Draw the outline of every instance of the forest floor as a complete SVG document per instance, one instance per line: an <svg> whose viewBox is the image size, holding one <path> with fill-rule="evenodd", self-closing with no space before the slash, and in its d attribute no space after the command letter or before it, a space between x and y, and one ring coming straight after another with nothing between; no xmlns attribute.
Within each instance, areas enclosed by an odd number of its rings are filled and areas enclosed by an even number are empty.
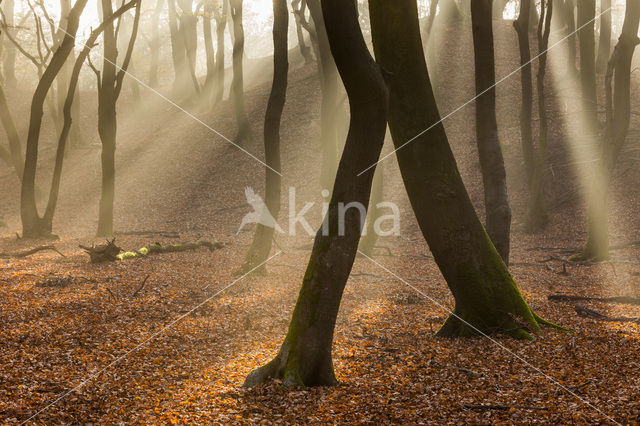
<svg viewBox="0 0 640 426"><path fill-rule="evenodd" d="M522 231L527 187L518 177L522 170L519 140L519 76L515 74L497 87L498 117L514 214L511 272L532 308L541 316L572 330L568 335L546 328L530 343L503 337L442 340L434 335L453 307L453 299L420 233L408 203L394 159L385 160L384 200L396 202L401 210L401 236L380 238L373 260L358 257L346 288L336 328L333 355L338 387L287 390L275 381L251 390L240 387L248 372L273 358L284 338L304 272L312 238L299 227L297 236L279 235L265 276L235 276L252 237L251 226L237 234L242 217L252 209L245 202L244 187L263 193L264 166L152 93L143 92L147 102L136 108L125 98L120 115L116 214L117 244L130 250L151 242L176 243L203 238L225 242L224 249L158 255L106 264L91 264L79 246L101 243L94 238L99 178L99 149L94 142L74 149L67 160L60 203L53 229L61 238L53 243L64 256L51 252L0 261L0 422L4 424L111 423L482 423L640 423L640 326L637 322L601 321L577 316L574 305L584 306L611 317L640 317L640 307L616 303L548 301L551 293L599 297L640 296L640 247L633 244L613 252L611 262L577 265L566 260L585 240L584 210L575 165L584 162L568 153L572 103L560 95L552 99L549 165L545 179L551 222L543 234L529 236ZM307 202L316 202L307 217L314 230L320 223L321 188L318 183L319 90L314 64L293 66L282 127L283 175L282 224L289 213L289 187L295 187L297 211ZM439 32L438 93L443 116L473 97L473 60L469 28L454 26ZM639 122L634 114L628 145L615 178L611 212L612 243L622 244L640 240ZM482 215L482 189L475 146L473 104L444 121L472 200ZM12 252L52 242L17 240L13 232L19 231L19 183L10 170L1 169L0 190L6 197L0 211L8 225L0 238L0 252ZM254 136L245 149L262 159L261 124L269 88L267 74L246 93ZM519 65L512 27L496 24L497 76L505 76ZM194 115L229 138L235 131L231 105L225 101L213 111ZM83 129L95 129L93 98L83 96ZM53 136L44 132L43 164L52 158ZM145 235L127 235L127 231L150 231ZM86 139L96 141L94 132L86 130Z"/></svg>

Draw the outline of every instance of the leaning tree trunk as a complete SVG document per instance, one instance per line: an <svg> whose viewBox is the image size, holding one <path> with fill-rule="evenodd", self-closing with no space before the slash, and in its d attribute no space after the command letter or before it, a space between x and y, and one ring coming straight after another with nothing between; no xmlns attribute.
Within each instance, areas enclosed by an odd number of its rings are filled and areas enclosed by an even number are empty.
<svg viewBox="0 0 640 426"><path fill-rule="evenodd" d="M530 4L532 0L520 0L520 9L518 18L512 23L515 29L518 37L521 69L521 100L520 123L521 140L525 173L527 184L530 191L533 176L534 158L534 150L532 132L532 117L533 91L529 34Z"/></svg>
<svg viewBox="0 0 640 426"><path fill-rule="evenodd" d="M251 134L251 127L246 112L244 92L244 74L243 70L244 48L243 8L243 0L230 0L230 10L233 23L233 33L234 37L233 44L233 69L232 92L233 96L236 120L238 131L236 138L237 143L243 143Z"/></svg>
<svg viewBox="0 0 640 426"><path fill-rule="evenodd" d="M591 138L595 133L595 126L598 121L597 112L596 78L595 61L595 39L594 28L596 0L581 0L577 2L578 18L578 28L582 28L578 33L580 45L580 70L582 97L583 106L586 121L590 126L589 133Z"/></svg>
<svg viewBox="0 0 640 426"><path fill-rule="evenodd" d="M23 237L29 238L46 237L51 234L51 230L38 215L35 196L35 181L37 165L39 140L46 97L58 74L64 65L74 46L80 16L88 0L77 0L69 14L67 27L65 35L59 47L55 52L40 79L33 96L31 106L29 126L21 191L21 217L23 229Z"/></svg>
<svg viewBox="0 0 640 426"><path fill-rule="evenodd" d="M606 72L611 50L612 16L611 10L612 4L611 0L601 0L600 30L598 52L596 63L596 69L598 73L603 74Z"/></svg>
<svg viewBox="0 0 640 426"><path fill-rule="evenodd" d="M316 31L318 42L318 48L322 96L321 105L321 147L322 157L320 182L323 189L328 189L333 187L337 166L338 153L337 128L338 88L338 76L335 62L332 56L320 3L320 0L306 0Z"/></svg>
<svg viewBox="0 0 640 426"><path fill-rule="evenodd" d="M243 386L254 386L270 378L282 378L284 384L313 386L322 385L331 385L336 383L331 354L334 329L344 288L354 261L364 221L363 211L368 204L373 175L373 170L358 177L363 169L378 160L383 144L386 128L387 92L381 71L371 57L359 26L355 2L339 0L322 0L322 6L329 43L339 72L343 80L350 100L351 114L350 128L326 218L329 230L325 233L322 226L316 235L311 256L287 334L279 352L271 362L249 374ZM363 208L351 208L342 213L347 203L355 203ZM338 231L340 214L344 216L343 221L343 235Z"/></svg>
<svg viewBox="0 0 640 426"><path fill-rule="evenodd" d="M465 336L503 332L519 338L530 338L530 332L538 330L541 324L549 324L533 313L523 298L508 270L479 221L465 188L447 139L436 104L423 52L415 0L369 0L374 49L378 63L387 71L390 88L389 124L403 180L419 225L435 259L455 298L455 309L438 334L442 336ZM417 135L419 137L408 145L404 143Z"/></svg>
<svg viewBox="0 0 640 426"><path fill-rule="evenodd" d="M274 71L271 91L267 106L264 127L264 141L266 166L265 201L267 210L277 222L280 207L281 185L281 176L277 173L281 172L280 149L280 126L283 108L286 100L288 64L288 15L287 0L273 0L274 14L273 35L274 51ZM260 265L260 272L264 272L264 264L270 253L274 236L274 228L258 224L254 236L253 241L241 270L243 273L254 269Z"/></svg>
<svg viewBox="0 0 640 426"><path fill-rule="evenodd" d="M539 130L535 161L529 197L525 228L526 232L533 233L541 232L548 222L548 216L543 189L543 173L547 150L548 127L545 100L544 82L546 73L547 53L553 13L553 0L546 0L542 0L541 5L540 21L538 29L538 58L537 87Z"/></svg>
<svg viewBox="0 0 640 426"><path fill-rule="evenodd" d="M636 0L627 0L625 15L622 32L609 63L606 79L607 109L607 126L603 141L601 158L596 168L596 176L591 185L587 218L588 233L586 246L581 254L577 256L577 260L602 260L609 257L608 215L607 210L609 187L615 165L627 136L630 122L631 88L631 72L632 60L635 49L640 41L637 37L640 17L640 3ZM612 79L616 81L612 94Z"/></svg>
<svg viewBox="0 0 640 426"><path fill-rule="evenodd" d="M508 265L509 255L511 213L507 192L506 175L503 157L498 134L496 113L495 78L494 52L492 24L492 0L474 0L471 5L475 63L476 101L476 131L478 150L483 180L486 217L486 229L496 248L504 260Z"/></svg>
<svg viewBox="0 0 640 426"><path fill-rule="evenodd" d="M217 45L216 62L216 88L215 101L219 102L223 99L225 86L225 39L224 35L227 22L228 8L228 0L222 0L223 4L223 8L215 13Z"/></svg>

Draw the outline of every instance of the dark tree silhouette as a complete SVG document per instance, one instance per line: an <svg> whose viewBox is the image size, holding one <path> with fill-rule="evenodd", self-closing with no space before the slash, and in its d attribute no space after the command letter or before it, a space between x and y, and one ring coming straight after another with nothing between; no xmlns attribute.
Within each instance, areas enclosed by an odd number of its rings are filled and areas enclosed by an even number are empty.
<svg viewBox="0 0 640 426"><path fill-rule="evenodd" d="M486 217L486 229L496 248L507 264L509 259L511 212L508 198L504 162L498 134L495 104L495 71L492 20L492 0L474 0L471 5L475 66L476 98L476 133L479 157L483 180Z"/></svg>
<svg viewBox="0 0 640 426"><path fill-rule="evenodd" d="M325 235L321 227L316 235L314 245L287 335L277 355L271 362L249 374L243 386L254 386L270 378L282 378L286 385L331 385L336 383L331 354L334 328L343 291L355 258L364 220L358 209L349 208L344 215L344 236L338 232L340 211L349 203L354 202L364 206L368 205L374 169L358 177L362 170L378 160L385 137L387 105L387 91L381 71L371 57L360 29L355 1L323 0L322 7L328 40L338 70L347 90L351 112L350 128L335 182L327 216L329 232Z"/></svg>
<svg viewBox="0 0 640 426"><path fill-rule="evenodd" d="M300 0L293 0L291 3L292 8L296 25L296 31L298 43L299 50L305 61L305 64L311 63L313 60L310 47L306 43L305 41L302 23L306 9L306 1Z"/></svg>
<svg viewBox="0 0 640 426"><path fill-rule="evenodd" d="M280 125L283 108L285 103L288 79L288 15L287 0L273 0L274 8L273 40L274 46L274 73L271 91L266 110L264 129L264 141L266 166L266 190L265 203L270 214L277 220L280 208L281 178L278 174L281 170L280 151ZM258 224L254 236L253 241L241 270L245 272L252 270L263 263L268 258L274 236L274 228ZM264 271L265 267L261 265L260 270Z"/></svg>

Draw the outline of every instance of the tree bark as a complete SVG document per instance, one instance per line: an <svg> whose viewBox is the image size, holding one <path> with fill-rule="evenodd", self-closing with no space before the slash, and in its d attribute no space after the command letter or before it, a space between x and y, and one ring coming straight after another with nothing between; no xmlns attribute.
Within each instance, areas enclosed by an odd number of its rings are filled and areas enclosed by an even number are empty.
<svg viewBox="0 0 640 426"><path fill-rule="evenodd" d="M340 235L338 220L342 207L352 202L367 207L369 199L374 170L358 176L363 169L378 160L383 144L386 129L387 91L381 71L371 57L360 29L355 2L339 0L322 0L322 7L326 30L332 54L349 96L351 112L350 128L326 218L329 230L325 235L322 226L316 235L313 249L287 335L278 354L271 362L249 374L243 386L254 386L270 378L283 378L283 384L309 386L331 385L336 383L331 354L334 329L341 299L356 253L364 221L358 209L349 208L344 215L344 235Z"/></svg>
<svg viewBox="0 0 640 426"><path fill-rule="evenodd" d="M596 69L598 73L603 74L606 72L608 63L610 58L611 48L612 22L612 17L611 10L612 4L611 0L601 0L600 30L598 52L596 63Z"/></svg>
<svg viewBox="0 0 640 426"><path fill-rule="evenodd" d="M469 336L478 334L478 330L486 334L503 332L519 338L530 338L530 332L538 330L541 323L548 323L534 314L526 303L479 220L468 196L447 139L436 104L422 48L416 4L415 0L369 0L373 43L377 61L389 74L390 97L389 124L403 180L419 225L435 259L455 298L455 315L450 316L438 334L442 336ZM404 143L419 134L418 138L409 144Z"/></svg>
<svg viewBox="0 0 640 426"><path fill-rule="evenodd" d="M289 21L287 4L287 0L273 0L274 16L273 32L274 54L274 71L271 91L266 110L264 129L264 140L266 167L265 200L266 206L269 212L276 221L280 212L281 178L275 171L281 172L280 147L280 126L283 109L285 104L288 79L288 25ZM274 228L258 224L254 236L253 241L241 270L244 273L261 265L259 272L264 272L265 268L264 263L267 259L271 250L274 233Z"/></svg>
<svg viewBox="0 0 640 426"><path fill-rule="evenodd" d="M321 7L320 0L307 0L307 5L314 23L318 41L318 48L320 72L320 83L322 92L321 109L321 146L322 158L320 182L323 189L328 189L333 187L336 171L338 166L337 161L338 157L337 122L336 112L338 107L338 75L335 62L332 56Z"/></svg>
<svg viewBox="0 0 640 426"><path fill-rule="evenodd" d="M236 119L238 131L236 138L237 143L243 143L251 134L251 127L249 123L246 111L244 92L244 74L243 70L244 50L243 6L243 0L230 0L230 10L233 23L233 32L234 36L233 47L233 79L231 89L232 89Z"/></svg>
<svg viewBox="0 0 640 426"><path fill-rule="evenodd" d="M474 48L476 93L478 97L476 101L476 133L479 157L483 180L486 218L486 229L498 252L507 264L509 260L510 226L511 222L511 212L508 198L504 162L498 134L496 115L495 84L495 71L492 20L492 0L474 0L471 5Z"/></svg>
<svg viewBox="0 0 640 426"><path fill-rule="evenodd" d="M606 82L607 125L601 148L602 154L596 168L596 175L590 187L591 195L588 200L587 221L588 234L586 245L582 253L576 256L576 260L603 260L609 257L608 213L607 208L610 184L615 165L627 137L630 122L631 100L630 92L631 88L631 72L632 60L635 49L640 41L637 36L640 18L640 3L635 0L627 0L625 15L622 32L608 66ZM615 80L614 87L612 91L612 80Z"/></svg>
<svg viewBox="0 0 640 426"><path fill-rule="evenodd" d="M51 232L38 216L35 195L35 183L38 155L39 138L41 129L44 106L48 92L73 49L80 16L88 0L77 0L69 13L67 29L64 37L59 47L55 52L40 79L33 96L31 105L29 126L21 191L21 217L23 229L23 237L30 238L49 236Z"/></svg>

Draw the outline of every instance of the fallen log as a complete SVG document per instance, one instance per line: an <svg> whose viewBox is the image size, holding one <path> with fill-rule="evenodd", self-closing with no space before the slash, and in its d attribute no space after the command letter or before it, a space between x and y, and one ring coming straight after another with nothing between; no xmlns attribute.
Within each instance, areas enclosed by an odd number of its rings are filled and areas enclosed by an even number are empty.
<svg viewBox="0 0 640 426"><path fill-rule="evenodd" d="M548 300L553 301L595 301L607 303L617 303L633 305L640 306L640 298L636 298L628 296L604 297L592 297L572 295L554 294L548 296Z"/></svg>
<svg viewBox="0 0 640 426"><path fill-rule="evenodd" d="M163 245L159 243L155 243L147 245L137 250L122 252L122 249L115 244L115 238L105 244L91 247L79 246L89 254L92 263L110 262L114 261L145 257L152 254L156 254L176 252L181 252L195 250L201 247L205 247L212 251L224 247L224 243L215 241L213 242L202 240L180 244Z"/></svg>
<svg viewBox="0 0 640 426"><path fill-rule="evenodd" d="M54 251L63 257L67 257L54 246L52 245L43 245L45 246L40 246L30 249L22 251L16 252L0 252L0 258L21 258L29 256L42 251Z"/></svg>

